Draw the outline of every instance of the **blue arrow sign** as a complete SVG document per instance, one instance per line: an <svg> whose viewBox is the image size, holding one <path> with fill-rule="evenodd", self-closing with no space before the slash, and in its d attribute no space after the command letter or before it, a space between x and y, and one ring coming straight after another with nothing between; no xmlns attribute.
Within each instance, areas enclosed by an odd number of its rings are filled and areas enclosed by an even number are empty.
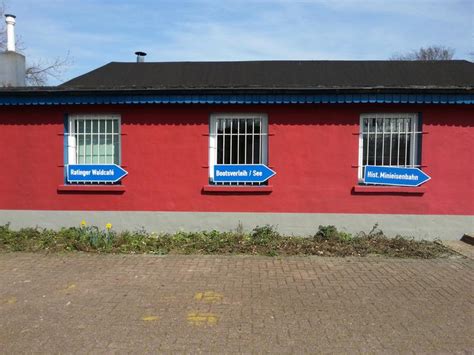
<svg viewBox="0 0 474 355"><path fill-rule="evenodd" d="M112 183L118 181L129 173L119 166L115 164L101 164L81 165L75 164L73 165L67 165L67 178L68 182L108 182Z"/></svg>
<svg viewBox="0 0 474 355"><path fill-rule="evenodd" d="M258 183L264 182L276 174L276 172L272 170L265 165L261 164L241 164L227 165L214 165L214 182L254 182Z"/></svg>
<svg viewBox="0 0 474 355"><path fill-rule="evenodd" d="M421 185L432 178L417 168L408 168L384 166L365 166L364 183L399 186L408 186L415 187Z"/></svg>

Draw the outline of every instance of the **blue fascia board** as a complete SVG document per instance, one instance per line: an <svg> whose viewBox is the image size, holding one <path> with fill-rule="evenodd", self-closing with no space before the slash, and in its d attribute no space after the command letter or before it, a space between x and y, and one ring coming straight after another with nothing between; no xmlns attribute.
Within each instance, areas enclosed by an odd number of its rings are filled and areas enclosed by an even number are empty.
<svg viewBox="0 0 474 355"><path fill-rule="evenodd" d="M357 94L346 93L330 94L194 94L190 95L182 94L126 95L88 94L71 96L59 93L55 95L8 96L0 97L0 106L49 105L85 105L108 104L116 105L131 104L247 104L360 104L368 103L381 104L455 104L470 105L474 104L474 94L422 94L418 93L408 94L387 93Z"/></svg>

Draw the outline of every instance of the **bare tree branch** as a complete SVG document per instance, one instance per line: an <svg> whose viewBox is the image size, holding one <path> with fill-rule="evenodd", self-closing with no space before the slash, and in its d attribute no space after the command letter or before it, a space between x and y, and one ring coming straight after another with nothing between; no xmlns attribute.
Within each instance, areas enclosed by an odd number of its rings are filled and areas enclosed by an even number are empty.
<svg viewBox="0 0 474 355"><path fill-rule="evenodd" d="M68 50L66 57L58 57L52 60L30 60L27 57L26 80L26 84L29 86L44 86L48 84L49 79L55 79L61 82L62 78L62 75L72 63L73 61ZM4 16L6 12L6 7L5 2L0 2L0 51L5 51L7 46L6 24L5 26ZM16 47L19 53L24 53L25 47L20 39L16 39Z"/></svg>
<svg viewBox="0 0 474 355"><path fill-rule="evenodd" d="M43 86L48 83L48 79L53 78L59 81L63 80L62 79L62 75L67 68L71 65L72 61L68 51L65 57L58 57L53 60L47 61L42 61L30 62L26 70L26 81L27 85L32 86Z"/></svg>
<svg viewBox="0 0 474 355"><path fill-rule="evenodd" d="M455 50L453 48L437 45L433 45L425 48L423 47L417 50L412 51L404 54L395 54L388 59L393 60L422 61L445 60L452 60L454 55Z"/></svg>

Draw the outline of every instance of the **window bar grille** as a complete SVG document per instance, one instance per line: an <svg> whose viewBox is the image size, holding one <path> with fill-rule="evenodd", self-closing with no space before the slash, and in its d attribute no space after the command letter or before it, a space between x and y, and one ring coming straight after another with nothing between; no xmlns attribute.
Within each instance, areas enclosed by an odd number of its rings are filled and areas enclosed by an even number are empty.
<svg viewBox="0 0 474 355"><path fill-rule="evenodd" d="M105 140L104 149L104 153L105 163L108 164L108 129L108 120L105 120L105 134L104 136Z"/></svg>
<svg viewBox="0 0 474 355"><path fill-rule="evenodd" d="M79 121L75 121L74 123L75 127L74 136L75 134L76 144L76 164L80 164L80 156L79 152L80 148L79 125Z"/></svg>
<svg viewBox="0 0 474 355"><path fill-rule="evenodd" d="M405 157L404 166L407 167L408 163L408 159L407 161L408 155L408 135L409 137L408 130L408 119L406 119L404 120L405 132Z"/></svg>
<svg viewBox="0 0 474 355"><path fill-rule="evenodd" d="M222 164L225 164L225 152L226 152L225 148L226 136L226 121L224 118L221 122L222 126L222 139L223 143L222 154Z"/></svg>
<svg viewBox="0 0 474 355"><path fill-rule="evenodd" d="M216 120L216 131L215 129L216 134L215 141L216 139L215 145L216 153L214 157L213 158L213 162L215 165L216 163L218 164L222 162L219 162L218 150L219 146L218 147L219 139L219 126L223 127L222 126L222 124L220 120ZM223 150L221 153L221 161L223 161ZM221 133L221 139L223 142L224 137Z"/></svg>
<svg viewBox="0 0 474 355"><path fill-rule="evenodd" d="M247 124L248 120L246 119L244 120L245 124L244 141L244 164L247 164L247 129L248 125Z"/></svg>
<svg viewBox="0 0 474 355"><path fill-rule="evenodd" d="M86 157L86 143L85 145L86 139L86 124L84 119L83 121L83 143L82 141L83 147L83 164L87 163L86 162L85 155Z"/></svg>
<svg viewBox="0 0 474 355"><path fill-rule="evenodd" d="M384 165L385 147L385 115L383 115L382 120L382 165Z"/></svg>
<svg viewBox="0 0 474 355"><path fill-rule="evenodd" d="M219 129L220 123L221 122L217 121L215 123L215 130L211 127L210 133L212 138L211 137L210 141L212 144L211 149L213 149L213 151L211 155L210 156L209 165L212 166L215 164L219 164L222 159L222 158L219 154L219 139L222 139L222 137L219 133ZM214 134L215 131L215 136Z"/></svg>
<svg viewBox="0 0 474 355"><path fill-rule="evenodd" d="M248 117L237 117L229 117L216 118L211 130L210 153L210 163L212 167L215 164L262 164L266 150L264 147L265 142L263 139L266 135L262 118ZM213 182L217 185L262 185L259 183L250 183L252 182L241 183Z"/></svg>
<svg viewBox="0 0 474 355"><path fill-rule="evenodd" d="M392 164L392 157L393 139L392 133L393 131L393 118L390 118L390 140L389 163L390 167Z"/></svg>
<svg viewBox="0 0 474 355"><path fill-rule="evenodd" d="M98 139L98 146L99 148L97 154L97 161L99 165L101 162L100 152L101 142L101 133L100 135L101 129L100 125L101 127L100 121L98 121L98 129L97 133Z"/></svg>
<svg viewBox="0 0 474 355"><path fill-rule="evenodd" d="M112 153L111 151L112 157L112 163L119 163L114 161L115 159L115 153L114 136L114 123L115 122L111 121L111 126L112 124L111 130L112 134L111 139Z"/></svg>
<svg viewBox="0 0 474 355"><path fill-rule="evenodd" d="M68 120L68 131L65 133L68 135L67 140L67 160L66 160L68 164L71 164L75 161L72 159L71 152L73 145L72 143L73 139L72 122L71 120Z"/></svg>
<svg viewBox="0 0 474 355"><path fill-rule="evenodd" d="M233 147L232 141L232 137L233 139L232 134L233 136L232 132L233 126L232 128L232 123L233 123L231 119L230 121L230 136L229 134L230 140L230 149L229 162L230 164L234 163L232 161L232 145Z"/></svg>
<svg viewBox="0 0 474 355"><path fill-rule="evenodd" d="M76 142L75 151L76 161L75 159L75 164L79 164L79 147L78 130L78 121L74 121L74 133L73 135Z"/></svg>
<svg viewBox="0 0 474 355"><path fill-rule="evenodd" d="M112 163L110 159L110 143L111 133L109 132L110 126L109 127L109 122L107 119L106 124L106 141L105 150L106 162L107 164L111 164Z"/></svg>
<svg viewBox="0 0 474 355"><path fill-rule="evenodd" d="M368 115L361 119L360 145L360 162L359 179L363 178L366 165L398 166L403 167L420 167L419 158L419 143L421 132L417 118L415 114L402 114L391 117L385 113L383 114ZM262 137L265 133L262 130ZM263 149L261 144L260 149Z"/></svg>
<svg viewBox="0 0 474 355"><path fill-rule="evenodd" d="M90 120L92 121L89 121L90 129L90 134L89 132L90 138L90 156L91 164L95 163L94 162L94 140L93 129L93 125L94 121Z"/></svg>
<svg viewBox="0 0 474 355"><path fill-rule="evenodd" d="M238 119L237 122L237 164L240 164L240 131L240 119Z"/></svg>
<svg viewBox="0 0 474 355"><path fill-rule="evenodd" d="M78 117L69 120L68 124L69 130L67 134L68 138L68 164L118 164L120 159L120 152L116 146L119 142L120 134L115 128L115 124L119 121L112 119L107 119L95 118L91 119ZM93 183L91 180L83 183ZM108 184L110 182L103 182Z"/></svg>
<svg viewBox="0 0 474 355"><path fill-rule="evenodd" d="M411 124L412 123L411 127L412 126L411 144L411 148L412 158L411 159L412 167L415 167L415 161L416 163L415 156L415 152L417 144L417 139L416 135L417 135L416 131L417 131L416 119L414 118L413 117Z"/></svg>
<svg viewBox="0 0 474 355"><path fill-rule="evenodd" d="M254 148L255 142L255 122L252 118L252 164L254 164L254 156L255 152Z"/></svg>
<svg viewBox="0 0 474 355"><path fill-rule="evenodd" d="M263 126L261 121L259 121L259 164L262 164L263 162Z"/></svg>
<svg viewBox="0 0 474 355"><path fill-rule="evenodd" d="M77 144L76 149L76 164L80 164L80 138L79 134L80 130L79 126L80 122L79 121L75 121L75 128L76 126L75 135Z"/></svg>
<svg viewBox="0 0 474 355"><path fill-rule="evenodd" d="M368 117L367 122L367 145L366 150L367 148L366 157L366 164L364 165L369 165L369 159L370 141L370 120Z"/></svg>
<svg viewBox="0 0 474 355"><path fill-rule="evenodd" d="M374 165L377 165L377 137L378 119L376 114L375 116L375 126L374 143Z"/></svg>
<svg viewBox="0 0 474 355"><path fill-rule="evenodd" d="M397 166L401 165L400 164L399 157L400 159L400 135L401 137L400 130L400 120L401 119L397 118L397 134L398 138L397 155Z"/></svg>

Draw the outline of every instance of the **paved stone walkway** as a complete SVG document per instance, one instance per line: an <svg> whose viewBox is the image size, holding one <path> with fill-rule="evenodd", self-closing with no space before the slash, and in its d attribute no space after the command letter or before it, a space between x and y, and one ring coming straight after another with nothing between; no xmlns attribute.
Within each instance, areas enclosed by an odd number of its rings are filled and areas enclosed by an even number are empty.
<svg viewBox="0 0 474 355"><path fill-rule="evenodd" d="M250 353L470 353L474 352L474 337L473 274L474 261L466 258L427 260L401 260L376 257L349 258L296 257L290 258L198 256L102 255L74 253L53 255L10 253L0 255L0 353L38 352L43 353L175 352Z"/></svg>
<svg viewBox="0 0 474 355"><path fill-rule="evenodd" d="M452 240L448 240L450 241L442 241L442 243L446 246L459 254L471 259L474 259L474 245L472 245L462 241Z"/></svg>

